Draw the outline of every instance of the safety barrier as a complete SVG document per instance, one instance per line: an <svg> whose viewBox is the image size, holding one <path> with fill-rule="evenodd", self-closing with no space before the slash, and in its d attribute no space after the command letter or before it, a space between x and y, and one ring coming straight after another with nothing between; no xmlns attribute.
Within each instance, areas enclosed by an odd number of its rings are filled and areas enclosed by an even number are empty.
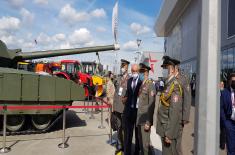
<svg viewBox="0 0 235 155"><path fill-rule="evenodd" d="M94 100L92 99L92 105L86 105L84 100L84 104L83 106L79 106L53 105L49 106L37 105L27 105L21 106L23 105L18 106L14 105L6 105L0 106L0 110L3 110L3 115L4 113L3 120L3 142L1 150L0 148L0 153L6 153L10 151L12 149L6 146L6 130L7 114L7 110L30 110L35 109L39 110L58 109L63 109L63 126L62 139L62 143L58 144L58 147L61 148L65 148L69 147L65 139L66 135L66 109L84 109L82 110L88 113L88 109L91 109L91 114L90 118L92 119L94 118L93 111L94 113L94 109L101 109L101 125L99 125L99 128L103 129L105 128L103 124L103 110L104 108L108 108L111 116L112 108L111 110L112 106L109 103L103 100L103 98L95 97L91 97L96 99L95 100L97 102L101 102L101 105L93 105ZM112 142L113 142L112 137L112 131L110 123L110 130L109 141ZM89 98L87 101L89 102ZM109 143L112 144L114 143Z"/></svg>

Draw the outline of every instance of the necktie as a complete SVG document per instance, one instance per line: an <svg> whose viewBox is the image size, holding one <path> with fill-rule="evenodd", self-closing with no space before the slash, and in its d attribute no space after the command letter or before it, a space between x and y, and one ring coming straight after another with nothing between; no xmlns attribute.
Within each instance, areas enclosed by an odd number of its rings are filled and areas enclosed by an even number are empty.
<svg viewBox="0 0 235 155"><path fill-rule="evenodd" d="M132 83L132 87L133 91L135 90L136 86L136 79L133 79Z"/></svg>
<svg viewBox="0 0 235 155"><path fill-rule="evenodd" d="M232 93L232 106L235 106L235 101L234 94L234 90Z"/></svg>

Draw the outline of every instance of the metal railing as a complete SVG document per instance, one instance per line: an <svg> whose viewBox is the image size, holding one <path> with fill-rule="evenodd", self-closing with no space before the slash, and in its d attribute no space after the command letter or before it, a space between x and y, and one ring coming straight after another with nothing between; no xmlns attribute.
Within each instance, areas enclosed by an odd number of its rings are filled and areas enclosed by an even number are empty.
<svg viewBox="0 0 235 155"><path fill-rule="evenodd" d="M63 149L69 147L69 145L66 141L66 109L70 108L77 109L83 109L84 112L88 111L88 109L91 109L91 116L89 117L94 117L94 109L99 108L101 109L101 125L99 125L99 128L104 129L105 127L103 123L103 109L108 107L109 111L113 111L109 108L111 108L110 104L109 104L102 99L104 98L99 98L95 97L95 101L101 103L101 105L94 105L94 101L92 98L92 105L90 106L88 105L90 101L88 98L88 100L87 106L84 100L84 106L64 106L66 105L60 106L45 106L41 105L31 106L20 106L6 105L0 106L0 110L1 108L3 111L3 135L2 148L0 149L0 153L7 153L12 150L11 149L11 148L6 146L6 137L7 139L6 132L7 113L8 108L9 109L14 110L24 109L26 110L37 109L43 110L54 109L63 109L63 120L62 139L62 143L58 144L58 147ZM110 126L110 131L109 135L110 139L109 139L112 143L112 133L111 124ZM111 112L110 115L111 117Z"/></svg>

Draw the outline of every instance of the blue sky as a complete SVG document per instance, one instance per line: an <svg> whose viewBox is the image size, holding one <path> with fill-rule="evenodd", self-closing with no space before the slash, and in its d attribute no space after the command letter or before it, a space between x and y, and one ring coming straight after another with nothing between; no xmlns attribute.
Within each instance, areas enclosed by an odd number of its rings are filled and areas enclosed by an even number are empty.
<svg viewBox="0 0 235 155"><path fill-rule="evenodd" d="M0 3L0 39L7 43L8 48L20 48L24 51L42 50L80 47L111 44L113 43L113 39L111 27L112 9L115 3L115 0L2 0ZM142 40L140 51L163 51L163 38L156 38L153 28L157 15L159 12L162 0L119 0L119 16L118 39L122 49L118 53L118 59L125 58L133 62L137 49L136 39L139 38ZM85 55L65 56L67 57L54 58L54 60L63 59L76 59L90 61L97 59L95 54L83 54ZM112 66L115 57L113 52L100 53L101 63ZM37 39L37 44L33 41Z"/></svg>

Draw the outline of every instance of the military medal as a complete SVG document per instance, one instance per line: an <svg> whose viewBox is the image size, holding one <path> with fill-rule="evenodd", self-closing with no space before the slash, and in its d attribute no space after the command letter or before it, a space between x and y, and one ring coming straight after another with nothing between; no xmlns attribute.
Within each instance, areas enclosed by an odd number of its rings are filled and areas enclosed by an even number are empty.
<svg viewBox="0 0 235 155"><path fill-rule="evenodd" d="M154 91L151 91L151 96L154 96L155 95Z"/></svg>
<svg viewBox="0 0 235 155"><path fill-rule="evenodd" d="M175 103L179 101L179 96L178 95L174 95L173 98L173 102L175 102Z"/></svg>

